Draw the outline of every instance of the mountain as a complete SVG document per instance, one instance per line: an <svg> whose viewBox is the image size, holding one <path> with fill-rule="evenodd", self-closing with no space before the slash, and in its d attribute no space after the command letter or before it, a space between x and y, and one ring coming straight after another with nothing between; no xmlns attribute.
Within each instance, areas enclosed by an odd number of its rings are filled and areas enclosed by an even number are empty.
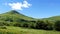
<svg viewBox="0 0 60 34"><path fill-rule="evenodd" d="M22 14L15 10L12 10L5 13L1 14L0 15L0 20L2 20L11 19L15 21L15 20L22 19L30 21L31 20L60 20L60 16L55 16L47 18L39 19L34 18L26 16Z"/></svg>
<svg viewBox="0 0 60 34"><path fill-rule="evenodd" d="M56 21L60 21L60 16L51 16L53 17L45 18L44 18L40 20L45 20Z"/></svg>
<svg viewBox="0 0 60 34"><path fill-rule="evenodd" d="M56 24L57 22L58 24L57 25L60 25L59 23L60 23L59 19L60 21L60 16L55 16L48 18L38 19L26 16L14 10L12 10L5 13L1 14L0 15L0 26L12 26L23 27L36 29L41 29L48 30L52 30L56 28L54 28ZM59 27L60 27L60 26L59 26Z"/></svg>
<svg viewBox="0 0 60 34"><path fill-rule="evenodd" d="M11 10L11 11L1 14L0 13L0 18L6 17L7 18L15 18L27 20L34 20L34 18L26 16L14 10Z"/></svg>
<svg viewBox="0 0 60 34"><path fill-rule="evenodd" d="M1 14L0 15L0 22L6 22L4 23L8 22L6 23L11 22L15 22L13 23L18 22L25 22L29 21L36 20L35 18L29 17L22 14L14 10L12 10L5 13Z"/></svg>
<svg viewBox="0 0 60 34"><path fill-rule="evenodd" d="M9 13L7 14L21 14L15 10L12 10L8 12L5 14Z"/></svg>
<svg viewBox="0 0 60 34"><path fill-rule="evenodd" d="M58 20L60 20L60 16L52 16L54 17L50 17L49 19Z"/></svg>

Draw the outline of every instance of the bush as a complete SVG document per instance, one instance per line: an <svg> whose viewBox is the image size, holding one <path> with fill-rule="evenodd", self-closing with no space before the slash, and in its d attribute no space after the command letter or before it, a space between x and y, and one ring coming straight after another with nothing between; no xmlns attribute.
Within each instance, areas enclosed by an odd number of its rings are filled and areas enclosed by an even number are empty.
<svg viewBox="0 0 60 34"><path fill-rule="evenodd" d="M53 27L49 25L48 24L45 28L44 26L44 30L53 30Z"/></svg>
<svg viewBox="0 0 60 34"><path fill-rule="evenodd" d="M7 29L6 26L0 26L1 29Z"/></svg>
<svg viewBox="0 0 60 34"><path fill-rule="evenodd" d="M46 20L46 23L44 25L44 30L53 30L53 25L50 21Z"/></svg>
<svg viewBox="0 0 60 34"><path fill-rule="evenodd" d="M43 29L45 24L43 21L37 21L36 25L36 29Z"/></svg>
<svg viewBox="0 0 60 34"><path fill-rule="evenodd" d="M14 26L21 27L21 24L19 23L15 23Z"/></svg>
<svg viewBox="0 0 60 34"><path fill-rule="evenodd" d="M56 21L55 24L55 30L60 31L60 21Z"/></svg>

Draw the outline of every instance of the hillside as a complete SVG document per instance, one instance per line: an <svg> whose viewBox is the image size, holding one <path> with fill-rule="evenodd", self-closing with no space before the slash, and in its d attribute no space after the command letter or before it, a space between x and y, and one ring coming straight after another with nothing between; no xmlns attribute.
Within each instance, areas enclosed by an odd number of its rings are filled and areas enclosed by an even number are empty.
<svg viewBox="0 0 60 34"><path fill-rule="evenodd" d="M2 29L6 29L7 28L2 26L6 26L10 27L8 26L20 27L29 28L42 30L53 30L60 31L60 23L59 19L60 21L60 16L55 16L48 18L38 19L26 16L14 10L12 10L5 13L1 14L0 15L0 26Z"/></svg>
<svg viewBox="0 0 60 34"><path fill-rule="evenodd" d="M47 19L56 20L60 20L60 16L54 16Z"/></svg>
<svg viewBox="0 0 60 34"><path fill-rule="evenodd" d="M43 30L31 29L23 28L19 27L7 26L6 25L7 29L1 29L0 27L0 34L60 34L60 32L56 31L51 31Z"/></svg>
<svg viewBox="0 0 60 34"><path fill-rule="evenodd" d="M19 19L30 20L36 20L34 18L26 16L14 10L11 10L11 11L1 14L0 15L0 20L4 20L8 18L9 19L13 20L14 21Z"/></svg>
<svg viewBox="0 0 60 34"><path fill-rule="evenodd" d="M44 20L47 21L45 20L54 21L60 21L60 16L51 16L53 17L43 18L40 20Z"/></svg>
<svg viewBox="0 0 60 34"><path fill-rule="evenodd" d="M13 10L7 12L6 13L0 14L0 20L4 19L9 18L13 20L19 19L30 20L60 20L60 16L54 16L47 18L38 19L26 16L22 14L17 11Z"/></svg>

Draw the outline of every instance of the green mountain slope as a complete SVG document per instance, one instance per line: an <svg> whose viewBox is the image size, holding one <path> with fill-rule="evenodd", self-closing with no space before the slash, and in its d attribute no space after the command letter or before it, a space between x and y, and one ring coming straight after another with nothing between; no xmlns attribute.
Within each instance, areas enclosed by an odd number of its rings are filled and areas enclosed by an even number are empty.
<svg viewBox="0 0 60 34"><path fill-rule="evenodd" d="M37 19L30 17L24 15L14 10L12 10L5 13L1 14L0 15L0 20L3 20L7 18L15 20L18 19L30 20L37 20ZM41 20L60 20L60 16L54 16L52 17L40 19ZM38 20L39 20L39 19L38 18Z"/></svg>
<svg viewBox="0 0 60 34"><path fill-rule="evenodd" d="M56 25L57 22L58 28L57 30L60 30L59 26L60 28L60 24L58 23L60 23L59 19L60 21L60 16L54 16L49 18L37 19L30 17L24 15L14 10L11 10L11 11L1 14L0 15L0 26L10 26L23 27L29 28L38 29L51 30L55 30L57 26ZM55 26L56 26L56 27L55 28Z"/></svg>
<svg viewBox="0 0 60 34"><path fill-rule="evenodd" d="M48 18L44 18L41 20L58 20L56 21L60 20L60 16L53 16Z"/></svg>
<svg viewBox="0 0 60 34"><path fill-rule="evenodd" d="M0 20L10 19L15 20L21 19L28 20L34 20L34 18L29 17L22 14L14 10L11 10L11 11L1 14L0 15Z"/></svg>

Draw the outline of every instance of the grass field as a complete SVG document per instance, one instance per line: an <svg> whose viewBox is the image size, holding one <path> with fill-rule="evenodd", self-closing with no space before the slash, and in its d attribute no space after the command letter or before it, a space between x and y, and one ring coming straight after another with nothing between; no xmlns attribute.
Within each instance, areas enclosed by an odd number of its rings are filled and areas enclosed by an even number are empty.
<svg viewBox="0 0 60 34"><path fill-rule="evenodd" d="M43 30L31 29L23 28L19 27L7 26L6 25L7 29L0 29L0 34L60 34L60 32L58 31L51 31Z"/></svg>

